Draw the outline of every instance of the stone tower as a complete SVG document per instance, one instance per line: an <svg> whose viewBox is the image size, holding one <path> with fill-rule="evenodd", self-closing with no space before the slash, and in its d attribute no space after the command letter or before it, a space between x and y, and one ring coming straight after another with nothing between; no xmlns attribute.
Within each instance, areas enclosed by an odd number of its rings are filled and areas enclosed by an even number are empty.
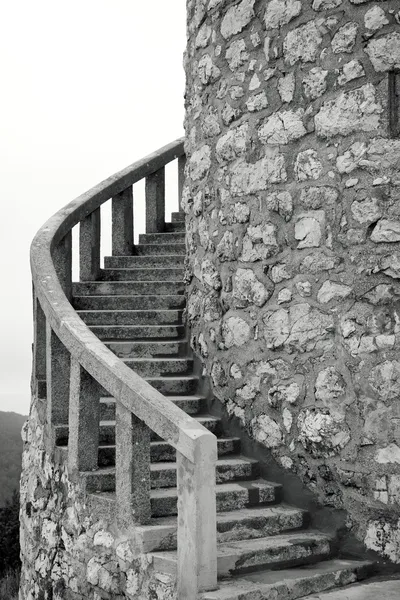
<svg viewBox="0 0 400 600"><path fill-rule="evenodd" d="M400 6L398 1L373 2L366 0L188 0L188 43L186 55L186 151L189 163L183 204L187 215L188 272L188 315L192 333L191 342L213 383L213 392L250 438L270 450L271 458L284 473L293 474L326 505L346 512L345 526L358 541L396 564L400 562L400 304L400 107Z"/></svg>

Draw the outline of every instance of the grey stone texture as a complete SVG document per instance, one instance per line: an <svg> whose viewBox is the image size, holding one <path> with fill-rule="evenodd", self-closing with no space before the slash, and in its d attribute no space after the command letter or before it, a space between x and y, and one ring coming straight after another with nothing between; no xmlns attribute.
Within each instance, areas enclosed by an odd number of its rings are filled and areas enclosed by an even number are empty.
<svg viewBox="0 0 400 600"><path fill-rule="evenodd" d="M346 510L348 532L384 559L400 564L400 366L398 361L400 274L400 139L389 139L388 118L387 71L400 66L399 5L395 0L376 2L357 0L284 0L227 2L188 0L188 44L186 54L186 150L189 166L183 195L188 235L186 278L188 285L188 314L194 351L202 355L199 342L208 349L202 356L205 372L212 377L213 392L253 438L269 449L275 461L301 479L324 505Z"/></svg>

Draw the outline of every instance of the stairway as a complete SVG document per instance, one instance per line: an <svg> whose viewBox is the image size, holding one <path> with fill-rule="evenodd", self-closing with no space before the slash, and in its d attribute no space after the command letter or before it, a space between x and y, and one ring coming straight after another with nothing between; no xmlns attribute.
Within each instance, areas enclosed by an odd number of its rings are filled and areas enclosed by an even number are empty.
<svg viewBox="0 0 400 600"><path fill-rule="evenodd" d="M134 256L114 256L106 258L101 281L75 283L73 287L73 305L79 315L95 334L122 360L174 403L201 423L218 437L217 487L218 576L221 582L218 591L201 593L202 600L289 600L352 583L367 576L373 566L367 561L344 560L335 557L337 544L328 534L309 528L310 516L304 510L284 504L282 485L260 478L258 460L241 455L241 439L225 434L220 418L207 413L205 397L198 393L199 381L193 370L193 363L182 319L185 302L183 278L183 264L185 253L184 217L182 213L173 213L171 222L165 225L165 232L140 235ZM137 526L137 532L143 551L150 554L156 571L172 574L176 572L177 499L175 449L153 434L151 444L151 500L152 518L150 524ZM115 506L115 400L103 396L101 403L100 444L98 456L99 470L83 473L91 504L111 514ZM68 427L58 426L58 445L66 445L68 437Z"/></svg>

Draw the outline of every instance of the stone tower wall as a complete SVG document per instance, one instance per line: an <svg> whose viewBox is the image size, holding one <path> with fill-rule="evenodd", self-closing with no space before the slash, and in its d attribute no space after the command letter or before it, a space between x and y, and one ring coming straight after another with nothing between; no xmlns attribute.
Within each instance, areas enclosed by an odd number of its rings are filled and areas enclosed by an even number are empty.
<svg viewBox="0 0 400 600"><path fill-rule="evenodd" d="M253 439L268 449L281 468L297 475L324 505L347 510L347 527L368 547L395 562L400 562L400 310L400 139L395 137L396 115L389 124L389 72L400 68L400 6L398 0L378 2L359 0L188 0L188 44L185 63L187 77L186 118L187 183L183 201L188 226L188 320L192 328L191 342L213 384L213 392Z"/></svg>

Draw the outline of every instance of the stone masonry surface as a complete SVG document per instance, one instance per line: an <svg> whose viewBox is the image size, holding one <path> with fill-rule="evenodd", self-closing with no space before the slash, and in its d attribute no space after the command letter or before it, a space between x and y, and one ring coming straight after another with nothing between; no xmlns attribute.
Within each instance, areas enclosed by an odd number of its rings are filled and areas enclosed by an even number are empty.
<svg viewBox="0 0 400 600"><path fill-rule="evenodd" d="M398 1L338 0L188 0L188 43L186 55L186 147L188 166L183 198L187 230L188 321L192 329L191 342L213 384L213 392L253 438L268 449L280 467L297 475L318 497L323 505L347 510L347 530L384 559L400 564L400 244L400 139L390 139L388 124L388 70L400 68L400 7Z"/></svg>
<svg viewBox="0 0 400 600"><path fill-rule="evenodd" d="M137 548L134 535L130 531L119 532L113 523L95 512L87 505L82 482L71 477L64 461L47 452L48 438L46 423L46 401L33 397L29 420L23 430L24 447L21 486L21 555L23 566L20 593L20 600L135 600L139 598L151 598L155 600L171 600L176 598L175 578L154 571L149 558Z"/></svg>

